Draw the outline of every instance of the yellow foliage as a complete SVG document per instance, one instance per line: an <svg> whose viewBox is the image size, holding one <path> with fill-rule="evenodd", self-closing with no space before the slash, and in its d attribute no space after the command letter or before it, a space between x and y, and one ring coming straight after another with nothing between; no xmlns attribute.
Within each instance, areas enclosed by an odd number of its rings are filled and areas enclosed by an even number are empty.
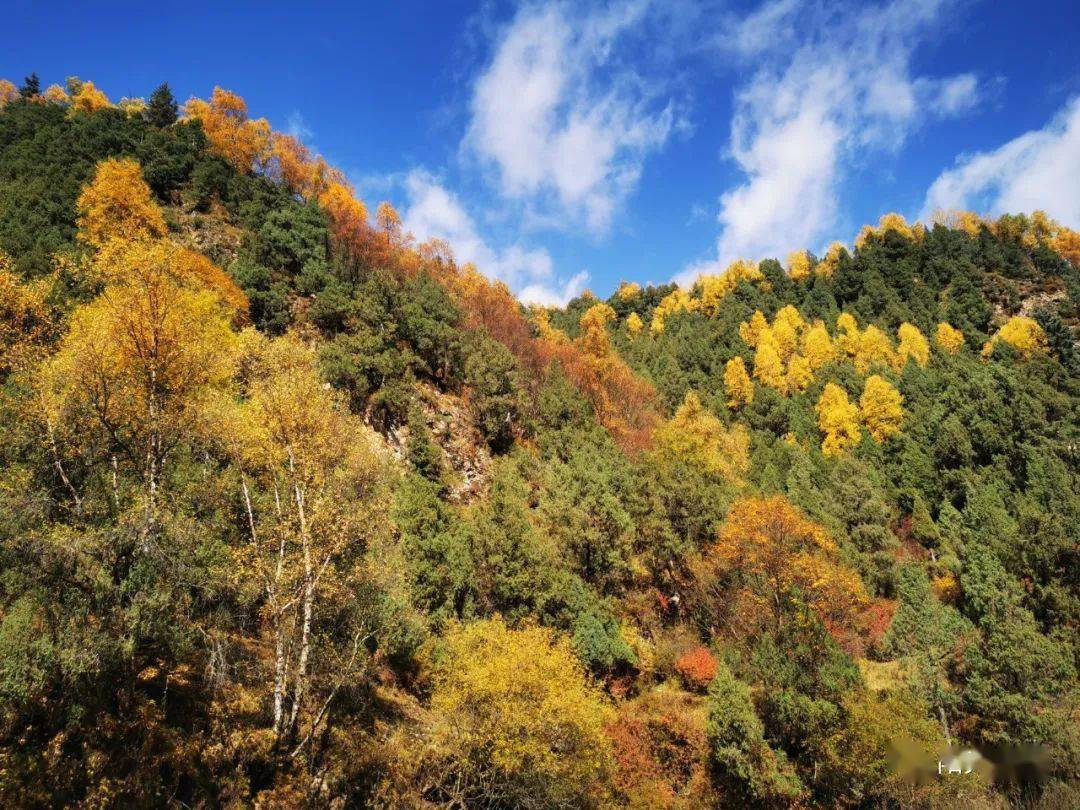
<svg viewBox="0 0 1080 810"><path fill-rule="evenodd" d="M587 353L595 357L605 357L610 351L611 347L606 325L617 318L615 311L608 305L603 303L595 304L581 316L579 323L582 347Z"/></svg>
<svg viewBox="0 0 1080 810"><path fill-rule="evenodd" d="M620 301L629 301L636 297L641 293L641 286L635 282L628 282L622 281L616 293Z"/></svg>
<svg viewBox="0 0 1080 810"><path fill-rule="evenodd" d="M882 238L886 232L893 231L908 239L914 240L918 237L902 215L895 213L887 213L880 218L877 228L868 225L863 227L855 241L855 248L862 248L869 237Z"/></svg>
<svg viewBox="0 0 1080 810"><path fill-rule="evenodd" d="M697 311L701 303L692 298L685 290L680 288L675 290L660 301L653 313L649 329L654 336L660 334L664 331L666 318L683 311Z"/></svg>
<svg viewBox="0 0 1080 810"><path fill-rule="evenodd" d="M66 104L70 102L70 98L65 90L59 84L51 84L44 93L43 97L47 102L57 104Z"/></svg>
<svg viewBox="0 0 1080 810"><path fill-rule="evenodd" d="M0 79L0 109L21 97L15 85L10 80L4 79Z"/></svg>
<svg viewBox="0 0 1080 810"><path fill-rule="evenodd" d="M931 589L938 600L944 603L953 603L957 601L960 595L961 591L959 583L952 571L947 571L942 574L933 578L931 582Z"/></svg>
<svg viewBox="0 0 1080 810"><path fill-rule="evenodd" d="M767 332L759 339L754 359L754 375L765 386L779 390L784 389L785 369L775 343L771 337L771 332Z"/></svg>
<svg viewBox="0 0 1080 810"><path fill-rule="evenodd" d="M127 158L110 158L99 162L93 179L83 190L77 202L80 237L96 249L100 249L113 240L131 241L164 236L167 229L161 210L153 199L149 188L142 177L139 165L135 160Z"/></svg>
<svg viewBox="0 0 1080 810"><path fill-rule="evenodd" d="M432 782L451 805L592 806L602 802L612 767L610 742L603 729L615 716L602 692L590 682L568 639L546 628L534 627L512 630L497 618L451 628L443 639L433 669L430 715L421 739L411 745L402 765L421 772L409 781L422 784L427 791Z"/></svg>
<svg viewBox="0 0 1080 810"><path fill-rule="evenodd" d="M815 270L816 275L825 278L832 278L841 260L842 256L846 253L846 249L842 242L834 242L829 247L824 258L816 265Z"/></svg>
<svg viewBox="0 0 1080 810"><path fill-rule="evenodd" d="M215 86L210 102L192 97L185 106L185 117L201 121L212 152L222 157L243 173L249 173L269 159L271 140L271 129L266 119L249 120L247 106L242 97L230 91Z"/></svg>
<svg viewBox="0 0 1080 810"><path fill-rule="evenodd" d="M964 346L965 340L963 333L946 322L942 322L938 324L935 336L935 341L942 350L950 354L956 354Z"/></svg>
<svg viewBox="0 0 1080 810"><path fill-rule="evenodd" d="M749 468L749 435L741 424L727 430L718 418L704 407L696 393L690 390L672 418L657 429L654 434L657 456L661 461L674 460L693 465L721 477L726 481L740 487L743 477Z"/></svg>
<svg viewBox="0 0 1080 810"><path fill-rule="evenodd" d="M827 383L816 407L819 427L823 434L822 451L825 456L839 455L858 442L860 437L859 412L858 407L850 402L846 391L833 383Z"/></svg>
<svg viewBox="0 0 1080 810"><path fill-rule="evenodd" d="M930 349L928 341L918 328L906 322L901 324L898 330L898 337L899 341L896 352L896 369L901 369L909 359L913 359L918 365L925 367L929 361Z"/></svg>
<svg viewBox="0 0 1080 810"><path fill-rule="evenodd" d="M1023 316L1012 316L984 346L981 354L985 357L991 356L995 343L1001 341L1011 346L1023 357L1029 357L1036 353L1046 353L1048 349L1046 336L1041 326L1033 319Z"/></svg>
<svg viewBox="0 0 1080 810"><path fill-rule="evenodd" d="M142 98L134 98L122 97L117 106L129 117L141 116L145 111L147 107L146 101Z"/></svg>
<svg viewBox="0 0 1080 810"><path fill-rule="evenodd" d="M742 356L735 356L726 363L723 380L729 407L736 408L752 403L754 395L753 383L747 372Z"/></svg>
<svg viewBox="0 0 1080 810"><path fill-rule="evenodd" d="M806 250L800 250L789 253L788 260L789 277L795 281L800 281L809 277L811 269L811 264L809 255Z"/></svg>
<svg viewBox="0 0 1080 810"><path fill-rule="evenodd" d="M803 391L814 381L814 373L807 358L800 355L795 355L790 359L785 376L783 390L786 395Z"/></svg>
<svg viewBox="0 0 1080 810"><path fill-rule="evenodd" d="M72 94L70 110L71 114L80 113L93 113L112 106L106 95L90 81L80 83L78 92Z"/></svg>
<svg viewBox="0 0 1080 810"><path fill-rule="evenodd" d="M161 267L142 268L138 274L109 284L98 298L76 309L58 353L43 366L37 384L50 421L72 423L81 414L91 414L128 459L146 459L146 468L140 471L147 482L152 507L156 478L167 451L181 436L190 435L201 399L211 390L229 383L236 367L236 337L229 325L229 317L218 296L209 290L187 287Z"/></svg>
<svg viewBox="0 0 1080 810"><path fill-rule="evenodd" d="M1080 233L1065 227L1061 227L1049 242L1051 248L1068 261L1072 263L1074 267L1080 267Z"/></svg>
<svg viewBox="0 0 1080 810"><path fill-rule="evenodd" d="M902 407L902 395L888 382L878 375L872 375L866 379L863 393L860 399L861 420L875 441L881 442L890 437L899 434L904 414Z"/></svg>
<svg viewBox="0 0 1080 810"><path fill-rule="evenodd" d="M549 341L556 344L565 344L570 342L566 333L550 324L548 309L535 304L531 309L531 321L536 328L538 336L542 340Z"/></svg>
<svg viewBox="0 0 1080 810"><path fill-rule="evenodd" d="M802 340L802 353L809 365L811 371L815 371L832 360L835 356L835 350L831 339L827 330L821 321L816 321L804 334Z"/></svg>
<svg viewBox="0 0 1080 810"><path fill-rule="evenodd" d="M873 325L869 325L859 336L858 347L854 359L855 367L860 373L864 373L874 365L891 366L895 363L895 354L891 342L886 334Z"/></svg>
<svg viewBox="0 0 1080 810"><path fill-rule="evenodd" d="M804 329L806 325L797 309L791 305L787 305L780 310L773 319L771 330L771 335L782 361L787 362L798 346L800 332Z"/></svg>
<svg viewBox="0 0 1080 810"><path fill-rule="evenodd" d="M706 316L715 317L718 313L723 299L729 294L734 291L740 282L761 280L763 276L756 263L744 259L740 259L731 263L723 273L716 275L704 275L699 278L696 285L700 291L700 309Z"/></svg>
<svg viewBox="0 0 1080 810"><path fill-rule="evenodd" d="M5 253L0 250L0 382L9 372L27 369L44 351L44 345L52 327L46 296L47 290L43 282L22 284L14 272L14 261Z"/></svg>
<svg viewBox="0 0 1080 810"><path fill-rule="evenodd" d="M788 609L788 597L798 594L821 618L844 623L852 619L857 608L869 601L862 580L856 572L841 563L835 542L821 526L810 520L784 497L778 495L767 499L749 498L737 502L730 511L710 555L726 569L754 577L750 586L761 594L772 613L775 623L779 627Z"/></svg>
<svg viewBox="0 0 1080 810"><path fill-rule="evenodd" d="M952 229L962 230L972 238L977 238L984 227L989 227L985 220L976 213L969 211L936 211L932 217L933 221L941 223Z"/></svg>
<svg viewBox="0 0 1080 810"><path fill-rule="evenodd" d="M860 333L856 319L849 313L843 312L838 317L836 323L838 334L835 341L837 349L850 358L854 358L859 349Z"/></svg>
<svg viewBox="0 0 1080 810"><path fill-rule="evenodd" d="M644 325L642 320L637 312L633 312L626 318L626 326L628 333L632 336L637 336L643 331Z"/></svg>
<svg viewBox="0 0 1080 810"><path fill-rule="evenodd" d="M376 222L379 228L383 230L386 235L388 242L395 242L399 240L402 223L400 216L394 207L387 201L382 201L377 208L376 215Z"/></svg>
<svg viewBox="0 0 1080 810"><path fill-rule="evenodd" d="M752 348L756 348L762 335L769 331L769 326L768 322L763 314L760 310L756 310L751 318L749 322L742 322L739 326L739 331L740 337Z"/></svg>

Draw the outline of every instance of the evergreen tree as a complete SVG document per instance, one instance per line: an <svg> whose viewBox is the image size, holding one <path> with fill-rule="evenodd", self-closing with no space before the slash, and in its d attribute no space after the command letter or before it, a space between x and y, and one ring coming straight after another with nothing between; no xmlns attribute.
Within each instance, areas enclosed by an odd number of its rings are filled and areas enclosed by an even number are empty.
<svg viewBox="0 0 1080 810"><path fill-rule="evenodd" d="M160 128L169 127L177 121L178 113L178 106L167 81L156 88L150 97L145 114L147 120L153 125Z"/></svg>
<svg viewBox="0 0 1080 810"><path fill-rule="evenodd" d="M28 100L40 94L40 80L36 73L32 73L24 79L24 83L19 91L20 95L24 100Z"/></svg>

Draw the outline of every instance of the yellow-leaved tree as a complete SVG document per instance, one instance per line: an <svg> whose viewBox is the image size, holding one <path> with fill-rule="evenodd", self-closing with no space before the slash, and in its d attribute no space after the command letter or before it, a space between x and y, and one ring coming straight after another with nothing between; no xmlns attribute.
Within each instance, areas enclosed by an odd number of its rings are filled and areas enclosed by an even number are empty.
<svg viewBox="0 0 1080 810"><path fill-rule="evenodd" d="M928 341L918 328L910 323L903 322L898 329L898 344L895 357L895 366L897 370L902 369L909 359L914 360L920 367L925 367L929 361L930 349Z"/></svg>
<svg viewBox="0 0 1080 810"><path fill-rule="evenodd" d="M632 336L636 336L642 333L644 326L643 322L637 312L631 312L626 321L626 328L628 333Z"/></svg>
<svg viewBox="0 0 1080 810"><path fill-rule="evenodd" d="M1017 351L1021 356L1026 358L1038 353L1046 353L1048 349L1047 338L1041 326L1033 319L1023 316L1012 316L983 347L982 356L990 357L997 342L1003 342Z"/></svg>
<svg viewBox="0 0 1080 810"><path fill-rule="evenodd" d="M190 99L185 106L185 116L200 121L209 142L211 151L225 159L241 172L250 173L259 168L270 158L271 130L268 122L264 119L249 120L246 102L237 94L216 86L209 102L195 98Z"/></svg>
<svg viewBox="0 0 1080 810"><path fill-rule="evenodd" d="M273 666L266 676L265 693L271 706L270 725L276 752L292 758L321 733L332 717L334 699L344 684L355 682L358 672L371 661L368 645L378 629L366 607L364 596L370 579L362 553L382 527L386 508L384 467L373 432L348 410L346 403L320 380L315 352L294 332L272 340L248 331L244 346L245 385L238 400L233 392L210 398L203 410L203 430L240 469L241 491L250 543L238 550L238 579L251 582L265 597L260 617L268 648L273 650Z"/></svg>
<svg viewBox="0 0 1080 810"><path fill-rule="evenodd" d="M763 275L755 262L740 259L731 263L723 273L712 275L703 275L696 281L696 286L700 291L700 310L709 317L715 317L725 297L736 289L739 283L746 281L756 281L762 279Z"/></svg>
<svg viewBox="0 0 1080 810"><path fill-rule="evenodd" d="M654 335L658 335L664 332L667 318L684 311L697 311L700 305L699 301L693 298L684 290L680 288L675 290L660 301L653 312L650 324L650 332Z"/></svg>
<svg viewBox="0 0 1080 810"><path fill-rule="evenodd" d="M790 278L795 281L800 281L809 277L811 269L811 263L809 255L806 250L792 251L788 257L788 269Z"/></svg>
<svg viewBox="0 0 1080 810"><path fill-rule="evenodd" d="M79 113L90 114L111 107L111 103L106 95L91 82L78 82L78 91L71 95L69 114L75 114Z"/></svg>
<svg viewBox="0 0 1080 810"><path fill-rule="evenodd" d="M735 356L726 363L723 380L728 404L733 409L753 403L754 391L753 383L748 374L743 358L739 356Z"/></svg>
<svg viewBox="0 0 1080 810"><path fill-rule="evenodd" d="M896 362L894 349L888 336L874 325L870 325L859 334L858 345L854 358L854 364L859 373L864 373L874 366L894 366Z"/></svg>
<svg viewBox="0 0 1080 810"><path fill-rule="evenodd" d="M376 213L376 221L379 228L384 231L388 244L396 244L400 239L402 223L400 216L394 207L388 201L384 201L379 204Z"/></svg>
<svg viewBox="0 0 1080 810"><path fill-rule="evenodd" d="M99 251L115 239L126 242L161 237L167 233L167 227L160 208L153 199L150 189L143 179L138 161L128 158L108 158L99 163L91 180L83 189L77 201L79 237Z"/></svg>
<svg viewBox="0 0 1080 810"><path fill-rule="evenodd" d="M508 628L499 618L451 627L432 654L430 704L419 725L401 732L399 776L388 788L394 805L421 806L430 803L453 807L602 807L612 803L609 784L613 768L611 744L603 729L615 716L601 690L591 683L568 639L542 627Z"/></svg>
<svg viewBox="0 0 1080 810"><path fill-rule="evenodd" d="M22 283L16 274L14 262L8 254L0 250L0 382L12 371L25 371L41 358L47 342L55 328L47 301L47 287L45 282Z"/></svg>
<svg viewBox="0 0 1080 810"><path fill-rule="evenodd" d="M813 371L808 360L801 355L793 355L789 361L783 382L783 392L788 395L804 391L814 380Z"/></svg>
<svg viewBox="0 0 1080 810"><path fill-rule="evenodd" d="M762 336L769 331L769 324L763 313L759 310L755 310L749 321L740 323L739 328L740 337L752 348L756 348Z"/></svg>
<svg viewBox="0 0 1080 810"><path fill-rule="evenodd" d="M827 456L838 455L857 443L860 437L859 411L857 406L850 402L846 391L833 383L827 383L816 407L819 427L824 435L822 443L822 453Z"/></svg>
<svg viewBox="0 0 1080 810"><path fill-rule="evenodd" d="M770 330L761 336L758 342L754 358L754 375L763 385L780 391L784 388L785 374L784 365Z"/></svg>
<svg viewBox="0 0 1080 810"><path fill-rule="evenodd" d="M727 429L720 420L704 406L695 392L689 391L673 417L655 430L654 435L656 458L662 463L685 463L721 477L728 483L739 486L749 467L749 434L741 424Z"/></svg>
<svg viewBox="0 0 1080 810"><path fill-rule="evenodd" d="M860 398L860 410L863 423L874 440L880 442L892 436L899 434L903 420L902 395L888 382L878 375L871 375L866 380L863 393Z"/></svg>
<svg viewBox="0 0 1080 810"><path fill-rule="evenodd" d="M87 436L99 435L93 446L130 465L144 479L145 536L153 530L163 468L172 450L191 433L201 399L211 390L229 384L236 367L236 336L229 325L235 313L218 294L195 279L180 278L174 273L176 249L164 243L138 242L123 253L123 262L98 298L77 308L71 316L69 329L57 354L44 364L37 380L46 424L79 423ZM114 499L119 507L119 493L114 490Z"/></svg>
<svg viewBox="0 0 1080 810"><path fill-rule="evenodd" d="M815 371L827 363L833 360L835 356L835 349L828 332L823 323L819 319L803 333L801 354L806 358L811 370Z"/></svg>
<svg viewBox="0 0 1080 810"><path fill-rule="evenodd" d="M942 350L949 354L956 354L963 348L965 341L963 332L953 327L944 321L938 324L935 335L935 341Z"/></svg>
<svg viewBox="0 0 1080 810"><path fill-rule="evenodd" d="M835 542L822 527L809 519L783 496L776 495L769 498L747 498L736 502L718 533L716 544L706 552L706 559L741 578L754 596L761 612L770 614L775 629L779 630L787 617L807 608L823 620L845 625L853 621L856 609L869 601L861 579L855 571L842 563Z"/></svg>
<svg viewBox="0 0 1080 810"><path fill-rule="evenodd" d="M0 79L0 109L21 97L14 83L6 79Z"/></svg>

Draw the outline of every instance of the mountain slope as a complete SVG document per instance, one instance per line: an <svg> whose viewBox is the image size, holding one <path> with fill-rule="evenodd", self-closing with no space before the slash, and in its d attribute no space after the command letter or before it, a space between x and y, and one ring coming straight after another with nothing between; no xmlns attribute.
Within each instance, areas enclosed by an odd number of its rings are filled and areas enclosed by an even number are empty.
<svg viewBox="0 0 1080 810"><path fill-rule="evenodd" d="M0 91L0 631L0 795L7 805L524 806L1067 806L1076 801L1080 359L1080 237L1037 213L989 221L959 213L927 227L890 214L849 247L735 265L686 289L625 284L605 302L588 293L561 309L528 309L437 240L417 245L385 202L372 217L339 172L221 89L178 112L168 90L114 107L92 83L72 80L39 96ZM1041 744L1045 779L936 777L943 745L975 746L990 758L1033 740ZM931 779L895 771L889 745L900 739Z"/></svg>

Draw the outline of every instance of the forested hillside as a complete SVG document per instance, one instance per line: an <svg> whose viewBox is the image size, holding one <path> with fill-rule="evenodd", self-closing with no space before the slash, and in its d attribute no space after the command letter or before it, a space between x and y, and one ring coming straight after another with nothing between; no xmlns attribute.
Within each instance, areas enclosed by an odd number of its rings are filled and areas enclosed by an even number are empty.
<svg viewBox="0 0 1080 810"><path fill-rule="evenodd" d="M527 308L438 240L417 244L388 202L370 212L342 173L222 89L179 106L168 87L114 104L89 80L42 88L34 75L19 86L0 80L0 797L3 807L1020 807L1063 808L1080 804L1077 629L1080 618L1080 236L1036 211L988 220L960 211L914 226L893 214L822 256L750 257L687 288L624 283L606 302L587 292L562 309ZM977 748L986 759L967 774L938 774L945 746Z"/></svg>

